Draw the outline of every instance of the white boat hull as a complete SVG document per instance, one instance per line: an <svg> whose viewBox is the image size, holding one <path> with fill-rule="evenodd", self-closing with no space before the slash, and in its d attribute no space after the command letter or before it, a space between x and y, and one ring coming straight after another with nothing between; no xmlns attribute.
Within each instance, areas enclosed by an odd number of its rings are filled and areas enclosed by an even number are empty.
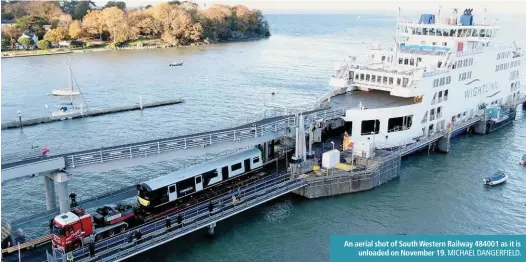
<svg viewBox="0 0 526 262"><path fill-rule="evenodd" d="M51 94L55 96L73 96L80 95L80 92L76 90L66 89L54 89Z"/></svg>

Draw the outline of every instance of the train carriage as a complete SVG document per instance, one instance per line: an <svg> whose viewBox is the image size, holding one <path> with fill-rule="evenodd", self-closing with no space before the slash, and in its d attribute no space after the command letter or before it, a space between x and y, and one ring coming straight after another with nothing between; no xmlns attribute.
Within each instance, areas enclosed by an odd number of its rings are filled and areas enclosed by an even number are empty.
<svg viewBox="0 0 526 262"><path fill-rule="evenodd" d="M262 153L257 147L252 149L231 155L227 157L181 170L168 175L151 180L138 185L138 200L141 206L149 208L155 208L185 197L192 194L217 185L225 181L242 175L252 170L262 167Z"/></svg>

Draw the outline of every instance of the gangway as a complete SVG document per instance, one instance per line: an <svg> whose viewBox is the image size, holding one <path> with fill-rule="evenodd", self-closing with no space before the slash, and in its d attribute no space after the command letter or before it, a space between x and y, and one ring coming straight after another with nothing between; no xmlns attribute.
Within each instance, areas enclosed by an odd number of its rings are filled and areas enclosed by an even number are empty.
<svg viewBox="0 0 526 262"><path fill-rule="evenodd" d="M81 249L68 254L65 254L55 250L52 254L47 251L47 261L65 261L65 256L72 256L75 261L121 261L205 227L215 227L216 223L227 218L288 193L307 185L306 181L302 179L297 179L291 180L290 174L274 174L264 179L242 187L231 192L218 197L212 200L214 209L209 213L209 202L205 203L193 208L169 216L173 226L171 232L166 229L166 219L162 219L139 227L143 237L139 240L128 241L128 233L111 238L95 244L95 257L91 258L87 246ZM178 215L182 215L182 224L180 228L176 221Z"/></svg>

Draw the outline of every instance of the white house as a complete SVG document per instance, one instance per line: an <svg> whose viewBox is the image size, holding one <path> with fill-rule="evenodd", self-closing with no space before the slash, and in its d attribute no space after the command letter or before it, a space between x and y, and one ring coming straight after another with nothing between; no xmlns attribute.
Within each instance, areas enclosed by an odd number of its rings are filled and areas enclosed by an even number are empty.
<svg viewBox="0 0 526 262"><path fill-rule="evenodd" d="M33 45L26 46L19 44L21 43L16 43L15 45L17 49L34 49L38 41L39 40L37 35L33 33L27 34L24 33L20 38L30 38L32 39L34 43Z"/></svg>

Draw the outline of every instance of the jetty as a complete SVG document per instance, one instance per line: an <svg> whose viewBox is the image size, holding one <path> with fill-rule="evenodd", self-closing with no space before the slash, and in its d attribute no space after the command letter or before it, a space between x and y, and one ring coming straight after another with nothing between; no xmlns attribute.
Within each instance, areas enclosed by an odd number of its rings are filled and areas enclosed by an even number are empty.
<svg viewBox="0 0 526 262"><path fill-rule="evenodd" d="M131 105L105 109L88 110L85 112L81 112L73 113L67 116L47 117L36 118L32 119L22 120L20 116L18 121L13 121L1 124L1 130L15 128L20 128L25 126L29 126L60 121L68 119L72 119L97 116L117 113L129 111L140 110L147 108L151 108L177 104L185 102L183 99L171 99L173 100L168 100L149 103Z"/></svg>

